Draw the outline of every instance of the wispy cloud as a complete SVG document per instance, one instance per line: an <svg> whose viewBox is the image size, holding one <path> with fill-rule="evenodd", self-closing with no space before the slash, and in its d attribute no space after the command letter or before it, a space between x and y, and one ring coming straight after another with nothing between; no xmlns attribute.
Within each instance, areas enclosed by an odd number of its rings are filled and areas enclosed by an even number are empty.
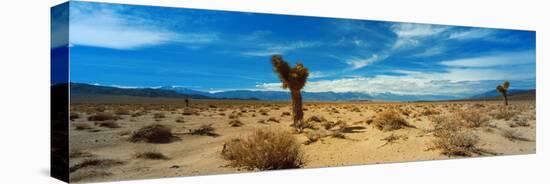
<svg viewBox="0 0 550 184"><path fill-rule="evenodd" d="M125 49L133 49L164 44L172 42L178 42L192 44L203 44L211 42L217 39L217 35L210 33L186 33L176 32L155 24L149 23L147 19L137 16L124 15L120 13L118 8L108 8L103 6L99 6L92 10L84 4L71 5L70 44L78 46L78 45L98 47L127 50Z"/></svg>
<svg viewBox="0 0 550 184"><path fill-rule="evenodd" d="M426 48L424 51L414 55L414 57L426 57L438 55L442 54L446 51L446 47L442 45L436 45L438 46L434 46Z"/></svg>
<svg viewBox="0 0 550 184"><path fill-rule="evenodd" d="M389 56L387 55L372 54L370 57L364 58L359 58L355 57L347 60L346 63L350 65L351 65L351 69L354 70L362 68L366 66L385 59Z"/></svg>
<svg viewBox="0 0 550 184"><path fill-rule="evenodd" d="M393 49L396 49L410 47L414 47L420 45L423 38L429 37L435 35L437 35L450 28L447 26L432 25L424 24L402 23L398 23L391 26L392 31L398 36L393 46Z"/></svg>
<svg viewBox="0 0 550 184"><path fill-rule="evenodd" d="M494 34L495 31L490 29L482 29L476 28L472 28L467 30L461 31L456 31L450 34L449 35L449 39L462 40L470 40L475 39L486 38L491 35Z"/></svg>
<svg viewBox="0 0 550 184"><path fill-rule="evenodd" d="M503 66L514 65L531 64L535 64L535 50L530 50L528 51L515 52L507 53L499 53L487 56L483 56L470 58L459 59L447 61L443 61L439 63L446 66L457 67L484 67Z"/></svg>
<svg viewBox="0 0 550 184"><path fill-rule="evenodd" d="M280 44L282 43L267 43L259 44L260 50L253 51L243 52L240 54L247 56L269 56L277 54L284 54L290 51L307 48L316 47L321 45L321 43L319 42L315 42L295 41L297 42L286 43Z"/></svg>

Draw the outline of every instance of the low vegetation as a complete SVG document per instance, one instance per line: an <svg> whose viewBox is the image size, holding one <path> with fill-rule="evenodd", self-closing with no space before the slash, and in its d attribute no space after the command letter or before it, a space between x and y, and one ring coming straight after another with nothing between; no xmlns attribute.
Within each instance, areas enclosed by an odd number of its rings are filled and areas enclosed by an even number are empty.
<svg viewBox="0 0 550 184"><path fill-rule="evenodd" d="M235 138L225 142L222 152L222 157L225 159L230 161L232 166L237 167L241 167L250 170L270 170L296 168L303 166L304 162L304 156L297 141L291 133L282 131L265 129L258 129L246 137L242 138Z"/></svg>
<svg viewBox="0 0 550 184"><path fill-rule="evenodd" d="M154 124L152 125L144 126L137 131L132 134L130 140L132 142L139 142L158 143L168 143L172 141L173 139L171 128L167 126L158 124Z"/></svg>

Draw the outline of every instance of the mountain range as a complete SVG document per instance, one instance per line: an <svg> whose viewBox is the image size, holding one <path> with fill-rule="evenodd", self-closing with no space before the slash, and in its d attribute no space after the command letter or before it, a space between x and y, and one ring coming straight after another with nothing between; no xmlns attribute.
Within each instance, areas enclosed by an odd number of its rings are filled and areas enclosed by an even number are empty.
<svg viewBox="0 0 550 184"><path fill-rule="evenodd" d="M150 97L188 98L201 99L231 99L254 100L285 101L290 99L290 93L285 91L269 91L247 90L236 90L216 92L207 92L176 86L167 86L156 88L121 88L109 86L104 86L81 83L71 83L71 94L90 94L113 95L139 96ZM370 94L358 92L302 92L303 99L306 101L368 101L373 100L396 101L426 101L449 100L456 100L460 98L454 96L438 95L404 95L389 93L384 93ZM500 97L500 93L494 90L465 98L471 100L496 98ZM533 90L510 90L508 94L512 95L532 92Z"/></svg>

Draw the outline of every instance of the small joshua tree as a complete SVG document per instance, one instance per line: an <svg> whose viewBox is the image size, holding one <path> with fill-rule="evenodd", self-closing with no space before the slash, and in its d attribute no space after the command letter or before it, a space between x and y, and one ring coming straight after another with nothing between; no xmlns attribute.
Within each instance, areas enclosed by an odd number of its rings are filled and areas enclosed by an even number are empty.
<svg viewBox="0 0 550 184"><path fill-rule="evenodd" d="M508 101L507 92L510 85L509 81L505 81L502 85L499 85L496 87L497 91L501 93L504 99L504 103L506 107L508 105Z"/></svg>
<svg viewBox="0 0 550 184"><path fill-rule="evenodd" d="M286 61L284 61L281 55L274 55L271 59L275 72L278 73L279 79L281 80L283 89L289 89L291 93L293 122L293 125L296 129L303 119L302 98L301 93L301 89L305 86L307 78L309 74L308 69L304 67L301 63L296 64L292 69Z"/></svg>

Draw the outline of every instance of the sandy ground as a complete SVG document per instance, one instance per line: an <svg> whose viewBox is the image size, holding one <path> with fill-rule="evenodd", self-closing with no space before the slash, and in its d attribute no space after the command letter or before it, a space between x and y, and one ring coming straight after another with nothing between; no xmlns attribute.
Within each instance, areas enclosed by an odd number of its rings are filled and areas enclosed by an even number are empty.
<svg viewBox="0 0 550 184"><path fill-rule="evenodd" d="M114 164L107 164L81 168L71 173L71 180L78 182L84 182L137 179L243 172L249 171L228 166L229 162L221 157L223 142L230 138L246 135L257 128L286 129L291 130L291 116L281 114L291 112L289 103L272 104L253 102L196 102L189 108L198 111L199 115L182 115L186 109L181 103L164 105L138 104L122 105L118 104L82 103L71 105L72 113L76 113L80 116L71 121L70 137L71 165L94 159L111 159L118 162ZM434 136L429 131L434 125L429 116L420 114L426 108L438 109L443 116L457 110L482 109L490 119L487 126L468 130L479 136L480 140L477 146L497 155L524 154L531 154L536 152L535 136L536 130L534 101L515 101L509 106L515 108L517 113L509 120L493 118L492 114L501 106L501 102L448 102L424 103L306 103L305 119L313 115L323 117L329 121L341 120L354 127L359 127L355 131L345 133L346 138L325 137L318 141L307 145L307 132L294 134L306 156L305 168L427 160L436 160L462 157L454 156L450 157L443 154L437 149L432 149ZM170 143L159 144L145 143L135 143L128 141L132 133L143 126L157 123L170 126L178 139ZM380 131L366 121L375 117L380 109L409 109L409 115L400 115L417 128L407 128L391 131ZM120 115L121 119L116 121L120 128L99 127L86 119L94 113L92 109L100 107L107 112L114 112L117 107L128 107L132 113L148 108L147 113L140 116ZM212 124L218 137L185 134L190 130L206 124ZM169 159L155 160L136 158L135 153L151 150L164 154ZM504 130L515 130L523 140L509 139L502 135ZM245 124L240 127L231 127L228 123L232 114ZM401 138L390 143L383 139L393 134ZM89 129L76 130L76 124L90 124ZM275 117L280 123L268 121L264 124L257 121ZM514 122L523 120L529 124L521 126L514 126ZM165 118L154 118L154 113L163 113ZM183 117L184 123L175 120ZM267 115L260 114L262 110L267 111Z"/></svg>

